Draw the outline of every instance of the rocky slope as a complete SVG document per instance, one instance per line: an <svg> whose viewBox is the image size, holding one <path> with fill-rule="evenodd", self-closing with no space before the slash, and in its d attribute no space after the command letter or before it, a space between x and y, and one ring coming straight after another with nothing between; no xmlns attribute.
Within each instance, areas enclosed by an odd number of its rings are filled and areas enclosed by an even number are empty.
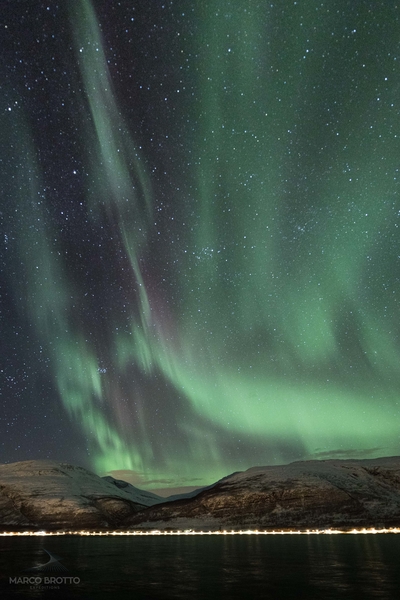
<svg viewBox="0 0 400 600"><path fill-rule="evenodd" d="M0 465L0 529L35 528L57 529L113 527L121 525L125 519L144 507L143 496L120 488L85 469L67 464L45 461L30 461Z"/></svg>
<svg viewBox="0 0 400 600"><path fill-rule="evenodd" d="M226 477L211 488L203 491L194 498L159 505L133 515L126 520L132 527L173 528L266 528L270 529L372 526L400 526L400 456L370 460L335 460L298 462L283 466L271 467L257 467Z"/></svg>
<svg viewBox="0 0 400 600"><path fill-rule="evenodd" d="M36 528L53 529L141 528L174 529L248 529L265 528L269 529L383 526L400 526L400 457L367 460L335 460L298 462L283 466L254 468L228 476L193 497L160 502L160 497L113 478L102 478L82 468L51 461L30 461L0 466L0 530L32 529Z"/></svg>
<svg viewBox="0 0 400 600"><path fill-rule="evenodd" d="M137 488L131 484L123 480L116 479L110 476L106 476L101 478L106 482L110 483L118 489L128 493L132 500L141 504L145 506L152 506L156 504L162 503L166 501L166 499L153 493Z"/></svg>

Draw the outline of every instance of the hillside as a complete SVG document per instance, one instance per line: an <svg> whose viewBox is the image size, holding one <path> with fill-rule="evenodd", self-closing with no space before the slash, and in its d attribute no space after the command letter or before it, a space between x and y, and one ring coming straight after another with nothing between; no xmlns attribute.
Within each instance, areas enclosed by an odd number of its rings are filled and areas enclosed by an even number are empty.
<svg viewBox="0 0 400 600"><path fill-rule="evenodd" d="M164 500L154 494L140 490L125 482L108 477L102 478L83 468L51 461L32 461L0 465L0 529L6 530L23 528L66 529L128 528L175 529L296 529L400 526L400 456L368 460L334 460L297 462L281 466L254 467L228 476L191 497Z"/></svg>
<svg viewBox="0 0 400 600"><path fill-rule="evenodd" d="M90 528L116 526L143 507L142 498L129 493L83 468L53 461L39 460L0 465L0 528L39 527L56 529L75 528Z"/></svg>
<svg viewBox="0 0 400 600"><path fill-rule="evenodd" d="M269 529L370 526L400 524L400 456L369 460L334 460L297 462L282 466L256 467L228 476L192 499L162 504L131 516L126 520L132 527L181 528L265 528Z"/></svg>

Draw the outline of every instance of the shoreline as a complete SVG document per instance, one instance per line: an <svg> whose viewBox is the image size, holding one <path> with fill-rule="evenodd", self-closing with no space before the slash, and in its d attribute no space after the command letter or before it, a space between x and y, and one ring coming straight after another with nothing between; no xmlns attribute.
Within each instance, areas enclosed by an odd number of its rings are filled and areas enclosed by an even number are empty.
<svg viewBox="0 0 400 600"><path fill-rule="evenodd" d="M379 528L371 527L356 528L352 528L302 529L297 530L295 529L250 529L228 530L224 529L212 530L195 530L191 529L181 530L138 529L132 530L103 530L99 529L89 530L37 530L39 531L28 530L6 531L0 532L0 537L13 537L70 536L95 536L102 537L125 536L173 536L188 535L192 536L217 535L312 535L326 535L391 534L400 534L400 527Z"/></svg>

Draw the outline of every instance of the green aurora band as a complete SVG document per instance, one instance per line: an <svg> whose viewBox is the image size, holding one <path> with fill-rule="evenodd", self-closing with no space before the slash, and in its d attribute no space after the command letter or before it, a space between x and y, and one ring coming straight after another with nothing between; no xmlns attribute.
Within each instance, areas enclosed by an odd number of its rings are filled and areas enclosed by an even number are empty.
<svg viewBox="0 0 400 600"><path fill-rule="evenodd" d="M339 39L326 33L344 28L343 17L328 11L315 23L319 2L294 3L277 14L269 4L223 1L194 2L195 34L184 49L194 57L190 78L196 92L193 102L181 100L194 129L184 135L191 158L174 199L182 224L178 244L166 241L165 256L159 259L170 273L174 299L154 296L140 267L154 237L153 192L144 157L138 151L118 108L94 9L88 0L75 3L71 23L74 31L75 51L85 91L84 133L90 182L86 197L89 219L106 224L123 245L136 287L136 306L124 319L111 315L104 334L107 350L89 341L76 315L85 299L73 283L62 255L53 244L57 234L48 227L31 182L22 182L21 211L28 215L20 237L20 252L28 262L29 312L41 339L51 351L53 372L64 408L85 433L93 452L93 468L98 472L126 469L141 473L145 479L199 477L199 485L257 463L287 461L276 440L291 440L299 452L292 460L352 451L368 455L396 454L400 451L398 275L400 206L397 187L400 115L396 88L400 68L388 51L376 59L377 39L362 32ZM162 458L156 450L135 377L148 382L162 378L185 403L176 414L182 439L167 437ZM264 456L239 459L228 456L221 446L221 432L235 439L252 435L269 449ZM168 319L156 305L172 306ZM385 40L388 48L399 43L394 38ZM33 218L41 221L39 229L30 227ZM120 401L122 395L131 401L130 407ZM100 368L107 354L107 369Z"/></svg>

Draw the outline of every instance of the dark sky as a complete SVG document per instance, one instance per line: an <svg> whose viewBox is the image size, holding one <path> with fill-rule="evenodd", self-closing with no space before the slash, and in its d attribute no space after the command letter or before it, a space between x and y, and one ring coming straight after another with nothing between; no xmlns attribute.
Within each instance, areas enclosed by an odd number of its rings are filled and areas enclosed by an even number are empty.
<svg viewBox="0 0 400 600"><path fill-rule="evenodd" d="M2 2L1 75L0 338L0 461L48 458L80 464L100 473L122 471L136 484L151 488L210 483L230 472L262 464L277 464L301 459L368 457L399 454L399 297L400 37L399 8L397 2L196 0L29 2Z"/></svg>

